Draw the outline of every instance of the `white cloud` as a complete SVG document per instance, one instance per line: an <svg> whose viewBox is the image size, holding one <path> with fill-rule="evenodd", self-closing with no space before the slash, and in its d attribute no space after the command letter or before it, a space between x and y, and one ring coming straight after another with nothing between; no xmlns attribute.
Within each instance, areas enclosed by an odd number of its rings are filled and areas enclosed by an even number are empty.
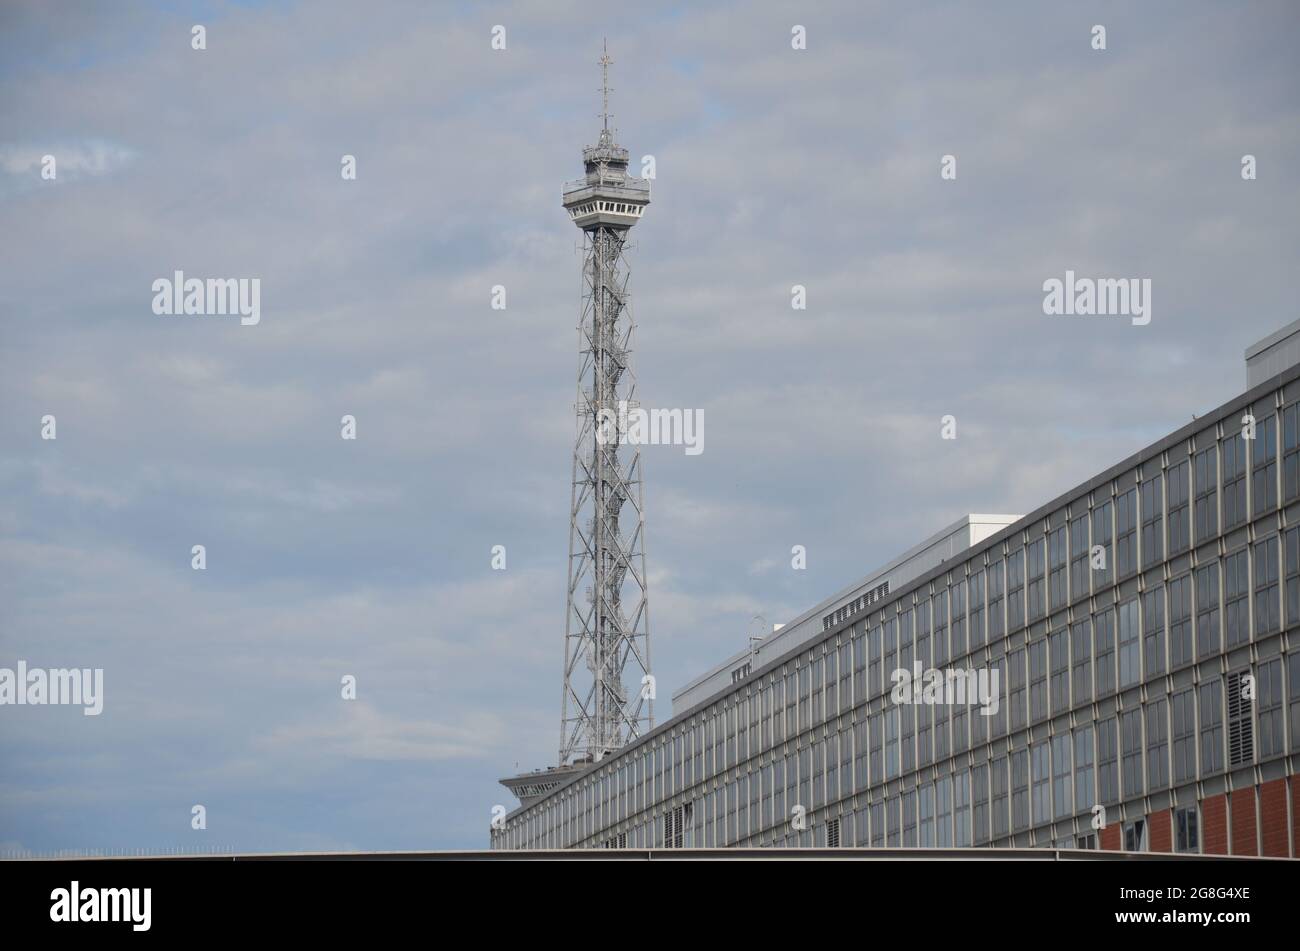
<svg viewBox="0 0 1300 951"><path fill-rule="evenodd" d="M39 178L46 154L55 157L56 177L103 176L124 168L136 158L136 153L130 149L114 143L102 141L82 141L38 148L30 145L0 144L0 167L11 176L32 175Z"/></svg>

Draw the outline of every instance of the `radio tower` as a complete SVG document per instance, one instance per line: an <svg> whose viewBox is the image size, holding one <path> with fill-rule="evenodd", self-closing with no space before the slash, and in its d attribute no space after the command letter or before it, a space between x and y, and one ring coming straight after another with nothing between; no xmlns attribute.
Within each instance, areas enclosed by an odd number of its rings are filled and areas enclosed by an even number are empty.
<svg viewBox="0 0 1300 951"><path fill-rule="evenodd" d="M653 726L653 682L651 678L644 548L643 477L639 448L624 443L628 411L637 407L631 360L633 327L624 254L628 234L650 202L650 182L627 175L628 151L616 144L610 127L608 71L611 61L606 48L599 62L602 70L602 128L597 145L582 150L586 176L563 186L563 205L583 235L582 295L579 330L580 369L577 384L577 431L573 461L560 766L598 761Z"/></svg>

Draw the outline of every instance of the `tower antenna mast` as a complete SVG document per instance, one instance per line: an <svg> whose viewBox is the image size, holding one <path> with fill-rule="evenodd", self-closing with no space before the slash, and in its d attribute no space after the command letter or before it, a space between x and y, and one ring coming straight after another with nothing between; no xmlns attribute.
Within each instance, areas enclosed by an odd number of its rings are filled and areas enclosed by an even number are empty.
<svg viewBox="0 0 1300 951"><path fill-rule="evenodd" d="M602 108L603 130L609 133L609 104L608 67L614 62L607 52L607 39L603 43L603 54L599 62L602 69Z"/></svg>

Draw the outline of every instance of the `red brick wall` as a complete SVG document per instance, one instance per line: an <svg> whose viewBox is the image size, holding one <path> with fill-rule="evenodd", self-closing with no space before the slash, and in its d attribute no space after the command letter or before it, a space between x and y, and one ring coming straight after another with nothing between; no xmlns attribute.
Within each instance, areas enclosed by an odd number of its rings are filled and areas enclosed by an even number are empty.
<svg viewBox="0 0 1300 951"><path fill-rule="evenodd" d="M1206 854L1227 855L1226 795L1221 794L1205 799L1201 805L1202 831L1202 851Z"/></svg>
<svg viewBox="0 0 1300 951"><path fill-rule="evenodd" d="M1232 791L1231 797L1232 823L1232 855L1254 856L1258 854L1256 835L1256 808L1254 787Z"/></svg>
<svg viewBox="0 0 1300 951"><path fill-rule="evenodd" d="M1260 795L1260 823L1262 843L1262 854L1266 856L1281 857L1289 857L1286 792L1286 779L1280 778L1263 784L1259 787Z"/></svg>
<svg viewBox="0 0 1300 951"><path fill-rule="evenodd" d="M1173 852L1172 835L1171 812L1167 810L1163 810L1147 816L1149 851L1154 852Z"/></svg>
<svg viewBox="0 0 1300 951"><path fill-rule="evenodd" d="M1120 850L1122 845L1121 828L1120 824L1116 823L1111 823L1099 831L1099 842L1101 849L1116 851Z"/></svg>
<svg viewBox="0 0 1300 951"><path fill-rule="evenodd" d="M1290 779L1292 805L1291 820L1293 826L1300 825L1300 775L1293 775ZM1295 829L1293 836L1293 857L1300 853L1300 829Z"/></svg>

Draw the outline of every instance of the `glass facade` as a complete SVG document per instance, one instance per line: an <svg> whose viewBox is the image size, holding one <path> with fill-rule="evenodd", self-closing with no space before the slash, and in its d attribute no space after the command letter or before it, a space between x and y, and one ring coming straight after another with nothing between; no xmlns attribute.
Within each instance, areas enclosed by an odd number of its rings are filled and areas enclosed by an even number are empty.
<svg viewBox="0 0 1300 951"><path fill-rule="evenodd" d="M1234 770L1287 773L1286 757L1300 749L1300 384L1290 382L1251 402L1234 401L1078 489L832 627L694 709L684 712L527 807L516 808L491 835L493 848L856 846L1043 846L1096 841L1092 809L1099 803L1128 842L1146 848L1145 808L1157 794L1176 819L1173 848L1196 852L1205 836L1196 796L1206 784L1222 790ZM978 703L895 703L890 695L895 670L921 666L999 672L999 710L987 717ZM1255 419L1254 439L1243 436L1242 415Z"/></svg>

